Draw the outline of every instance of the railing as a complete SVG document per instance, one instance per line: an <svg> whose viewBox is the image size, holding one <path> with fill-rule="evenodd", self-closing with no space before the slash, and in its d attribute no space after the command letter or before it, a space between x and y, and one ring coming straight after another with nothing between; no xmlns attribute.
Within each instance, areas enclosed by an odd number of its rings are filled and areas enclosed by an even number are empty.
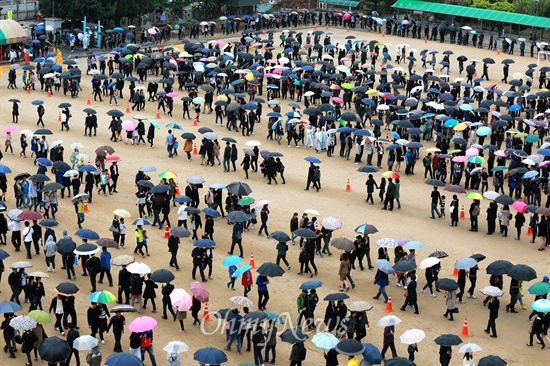
<svg viewBox="0 0 550 366"><path fill-rule="evenodd" d="M18 21L25 20L36 19L37 12L39 3L32 0L20 0L18 5L18 0L0 0L0 6L2 9L0 13L0 19L7 19L8 10L12 9L12 19Z"/></svg>

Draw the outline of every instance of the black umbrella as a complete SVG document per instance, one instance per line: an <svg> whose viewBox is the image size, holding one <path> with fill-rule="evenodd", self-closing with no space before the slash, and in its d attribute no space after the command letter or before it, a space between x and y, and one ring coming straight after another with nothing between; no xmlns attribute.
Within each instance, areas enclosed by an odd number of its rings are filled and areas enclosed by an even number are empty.
<svg viewBox="0 0 550 366"><path fill-rule="evenodd" d="M31 181L36 182L43 182L50 181L50 178L43 174L35 174L29 177L30 182Z"/></svg>
<svg viewBox="0 0 550 366"><path fill-rule="evenodd" d="M186 132L181 135L182 139L187 140L193 140L197 137L192 133L190 132Z"/></svg>
<svg viewBox="0 0 550 366"><path fill-rule="evenodd" d="M301 228L296 230L292 233L297 236L308 239L316 238L318 235L313 232L312 230L305 228Z"/></svg>
<svg viewBox="0 0 550 366"><path fill-rule="evenodd" d="M30 174L25 172L26 173L19 173L19 174L15 176L14 180L19 180L25 178L27 178L31 176Z"/></svg>
<svg viewBox="0 0 550 366"><path fill-rule="evenodd" d="M506 205L510 205L514 203L514 201L510 196L504 195L499 195L494 201L500 204Z"/></svg>
<svg viewBox="0 0 550 366"><path fill-rule="evenodd" d="M363 166L358 169L358 172L369 173L375 173L379 171L376 167L367 165L368 166Z"/></svg>
<svg viewBox="0 0 550 366"><path fill-rule="evenodd" d="M347 294L343 293L334 293L326 296L323 300L326 301L339 301L349 299L349 297Z"/></svg>
<svg viewBox="0 0 550 366"><path fill-rule="evenodd" d="M393 269L397 272L404 272L402 273L410 272L416 269L417 266L416 266L415 262L407 260L403 260L398 262L393 266Z"/></svg>
<svg viewBox="0 0 550 366"><path fill-rule="evenodd" d="M38 223L41 227L50 227L48 228L55 227L56 227L60 224L54 219L44 219Z"/></svg>
<svg viewBox="0 0 550 366"><path fill-rule="evenodd" d="M53 183L49 183L43 186L42 191L43 192L52 192L61 189L62 189L65 187L61 184L56 182L51 182Z"/></svg>
<svg viewBox="0 0 550 366"><path fill-rule="evenodd" d="M170 271L166 269L160 269L155 271L154 271L151 276L151 280L158 283L167 283L173 281L175 278L174 274Z"/></svg>
<svg viewBox="0 0 550 366"><path fill-rule="evenodd" d="M536 272L532 267L522 264L518 264L508 269L507 275L510 277L518 281L529 281L535 279L537 276Z"/></svg>
<svg viewBox="0 0 550 366"><path fill-rule="evenodd" d="M38 347L38 352L42 360L54 364L58 363L63 362L67 359L67 356L71 353L71 349L69 345L66 340L59 338L55 336L51 336L53 337L44 338Z"/></svg>
<svg viewBox="0 0 550 366"><path fill-rule="evenodd" d="M210 132L214 132L211 128L207 127L200 127L198 130L198 131L200 134L204 134Z"/></svg>
<svg viewBox="0 0 550 366"><path fill-rule="evenodd" d="M186 238L191 236L191 233L184 227L175 227L171 230L170 234L174 236L180 238Z"/></svg>
<svg viewBox="0 0 550 366"><path fill-rule="evenodd" d="M113 110L109 110L106 114L112 117L123 117L125 115L124 112L120 111L121 110L111 109Z"/></svg>
<svg viewBox="0 0 550 366"><path fill-rule="evenodd" d="M59 284L56 288L57 293L61 295L68 296L73 296L79 293L80 289L73 283L69 282L64 282Z"/></svg>
<svg viewBox="0 0 550 366"><path fill-rule="evenodd" d="M440 279L436 282L437 288L447 291L454 291L458 289L458 284L455 280L446 278L442 278L444 279Z"/></svg>
<svg viewBox="0 0 550 366"><path fill-rule="evenodd" d="M71 166L70 166L66 163L62 161L57 161L53 163L53 167L58 171L62 173L64 173L71 169Z"/></svg>
<svg viewBox="0 0 550 366"><path fill-rule="evenodd" d="M480 253L477 253L472 255L469 257L475 259L479 262L480 261L484 261L482 260L486 259L486 256Z"/></svg>
<svg viewBox="0 0 550 366"><path fill-rule="evenodd" d="M493 262L487 266L486 271L487 274L494 275L502 275L507 274L510 269L514 266L511 262L504 260L498 260Z"/></svg>
<svg viewBox="0 0 550 366"><path fill-rule="evenodd" d="M233 182L229 184L228 184L226 188L227 188L228 192L240 197L249 195L252 191L248 184L241 182Z"/></svg>
<svg viewBox="0 0 550 366"><path fill-rule="evenodd" d="M274 263L268 262L264 262L256 271L262 275L269 277L278 277L282 276L285 272L280 266Z"/></svg>
<svg viewBox="0 0 550 366"><path fill-rule="evenodd" d="M425 184L437 187L445 187L446 185L445 183L440 180L436 179L429 179L425 181Z"/></svg>
<svg viewBox="0 0 550 366"><path fill-rule="evenodd" d="M363 353L365 349L364 345L359 341L354 339L346 339L342 341L341 341L337 344L335 348L338 353L341 354L348 356L354 356Z"/></svg>
<svg viewBox="0 0 550 366"><path fill-rule="evenodd" d="M250 312L244 316L243 317L243 321L248 323L259 324L264 321L269 319L268 315L264 312L260 311L253 311L255 312Z"/></svg>
<svg viewBox="0 0 550 366"><path fill-rule="evenodd" d="M489 355L480 359L478 363L478 366L506 366L507 362L498 356L493 355Z"/></svg>
<svg viewBox="0 0 550 366"><path fill-rule="evenodd" d="M224 308L226 309L221 309L217 311L213 316L219 319L228 320L233 316L233 312L232 312L234 308Z"/></svg>
<svg viewBox="0 0 550 366"><path fill-rule="evenodd" d="M56 244L57 252L61 254L63 256L67 256L73 254L73 253L76 248L76 244L72 239L66 238L64 239L60 239Z"/></svg>
<svg viewBox="0 0 550 366"><path fill-rule="evenodd" d="M356 249L354 244L350 239L341 237L340 238L336 238L331 241L330 244L336 248L341 250L348 251L352 251Z"/></svg>
<svg viewBox="0 0 550 366"><path fill-rule="evenodd" d="M281 340L284 342L290 343L292 344L302 342L303 342L310 337L300 329L294 328L290 329L288 329L283 332L280 336Z"/></svg>
<svg viewBox="0 0 550 366"><path fill-rule="evenodd" d="M274 233L273 231L269 237L270 238L276 240L279 242L287 242L291 240L291 239L285 232L279 231L275 231Z"/></svg>
<svg viewBox="0 0 550 366"><path fill-rule="evenodd" d="M486 57L488 58L483 58L482 61L487 64L495 64L495 62L493 58L492 58Z"/></svg>
<svg viewBox="0 0 550 366"><path fill-rule="evenodd" d="M416 364L408 359L403 357L395 357L384 361L384 365L387 366L416 366Z"/></svg>
<svg viewBox="0 0 550 366"><path fill-rule="evenodd" d="M436 338L434 341L437 345L450 347L451 346L456 346L462 343L462 342L461 338L456 335L452 334L443 334Z"/></svg>

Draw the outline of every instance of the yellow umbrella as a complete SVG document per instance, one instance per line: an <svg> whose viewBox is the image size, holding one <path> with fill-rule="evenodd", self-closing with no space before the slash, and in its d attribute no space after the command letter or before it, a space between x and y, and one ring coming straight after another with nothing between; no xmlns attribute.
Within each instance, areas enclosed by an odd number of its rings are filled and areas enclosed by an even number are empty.
<svg viewBox="0 0 550 366"><path fill-rule="evenodd" d="M523 138L529 135L525 133L518 133L516 134L515 134L514 138Z"/></svg>
<svg viewBox="0 0 550 366"><path fill-rule="evenodd" d="M375 89L371 89L365 92L367 93L365 94L369 95L376 94L378 91Z"/></svg>
<svg viewBox="0 0 550 366"><path fill-rule="evenodd" d="M469 127L468 126L466 123L460 123L456 125L452 128L457 131L462 131Z"/></svg>
<svg viewBox="0 0 550 366"><path fill-rule="evenodd" d="M466 195L466 198L477 200L483 200L483 196L480 193L476 192L471 192Z"/></svg>
<svg viewBox="0 0 550 366"><path fill-rule="evenodd" d="M228 97L224 95L221 95L217 97L217 100L226 102L228 101Z"/></svg>
<svg viewBox="0 0 550 366"><path fill-rule="evenodd" d="M113 210L113 214L120 217L127 218L131 217L131 214L126 210L122 209L118 209L114 211Z"/></svg>
<svg viewBox="0 0 550 366"><path fill-rule="evenodd" d="M515 129L510 129L506 131L506 133L517 134L515 133L519 134L520 132L519 130Z"/></svg>
<svg viewBox="0 0 550 366"><path fill-rule="evenodd" d="M245 78L247 81L251 81L256 79L254 75L251 73L247 73L249 74L246 74Z"/></svg>
<svg viewBox="0 0 550 366"><path fill-rule="evenodd" d="M441 150L439 148L434 147L426 149L426 152L441 152Z"/></svg>

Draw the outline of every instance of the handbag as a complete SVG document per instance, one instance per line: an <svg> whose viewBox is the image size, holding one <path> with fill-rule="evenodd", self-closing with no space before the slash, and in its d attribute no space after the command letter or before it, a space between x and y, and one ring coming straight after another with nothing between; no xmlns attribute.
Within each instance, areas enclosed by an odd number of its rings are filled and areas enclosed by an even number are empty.
<svg viewBox="0 0 550 366"><path fill-rule="evenodd" d="M458 308L454 308L453 311L453 313L457 314L458 312L459 314L459 309Z"/></svg>
<svg viewBox="0 0 550 366"><path fill-rule="evenodd" d="M115 227L112 224L109 228L109 231L115 233L119 234L117 233L119 233L119 229Z"/></svg>

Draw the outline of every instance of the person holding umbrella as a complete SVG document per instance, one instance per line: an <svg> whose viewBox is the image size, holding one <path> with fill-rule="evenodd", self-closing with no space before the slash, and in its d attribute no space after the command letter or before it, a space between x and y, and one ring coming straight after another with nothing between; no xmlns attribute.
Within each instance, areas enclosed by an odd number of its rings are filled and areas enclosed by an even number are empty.
<svg viewBox="0 0 550 366"><path fill-rule="evenodd" d="M416 288L417 290L416 276L415 271L407 273L407 277L409 277L410 281L407 286L407 289L405 293L406 298L404 303L400 310L405 311L407 305L412 306L415 308L414 314L419 314L417 301L417 295Z"/></svg>
<svg viewBox="0 0 550 366"><path fill-rule="evenodd" d="M175 313L171 304L170 294L172 293L174 289L174 285L169 282L164 286L162 288L162 294L163 314L162 318L166 320L167 318L168 320L167 313L167 308L175 319L176 319L176 313Z"/></svg>
<svg viewBox="0 0 550 366"><path fill-rule="evenodd" d="M489 334L491 330L493 334L489 336L496 339L497 337L496 326L496 320L498 317L498 313L500 305L500 303L499 299L495 296L491 296L488 302L488 308L490 312L487 327L484 331L488 334Z"/></svg>
<svg viewBox="0 0 550 366"><path fill-rule="evenodd" d="M73 354L74 354L76 361L77 366L80 366L80 362L79 351L73 347L74 342L80 335L79 331L75 329L74 325L72 323L68 323L67 326L69 330L66 340L71 350L65 362L65 365L70 365L70 362Z"/></svg>
<svg viewBox="0 0 550 366"><path fill-rule="evenodd" d="M456 311L457 310L456 305L456 290L450 290L452 291L447 291L446 300L446 304L447 308L446 313L442 315L447 318L449 316L451 316L447 319L452 322L454 320L453 315Z"/></svg>
<svg viewBox="0 0 550 366"><path fill-rule="evenodd" d="M109 324L105 332L108 333L112 326L115 340L114 352L122 352L122 347L120 342L123 332L124 332L125 318L120 311L117 311L113 317L111 317Z"/></svg>
<svg viewBox="0 0 550 366"><path fill-rule="evenodd" d="M394 325L387 325L384 329L383 347L381 352L382 358L383 359L385 359L385 355L388 348L390 348L392 353L393 358L397 357L397 354L394 341Z"/></svg>
<svg viewBox="0 0 550 366"><path fill-rule="evenodd" d="M100 351L99 350L99 346L96 346L90 350L86 357L86 362L87 362L89 366L101 366L102 362L102 355Z"/></svg>

